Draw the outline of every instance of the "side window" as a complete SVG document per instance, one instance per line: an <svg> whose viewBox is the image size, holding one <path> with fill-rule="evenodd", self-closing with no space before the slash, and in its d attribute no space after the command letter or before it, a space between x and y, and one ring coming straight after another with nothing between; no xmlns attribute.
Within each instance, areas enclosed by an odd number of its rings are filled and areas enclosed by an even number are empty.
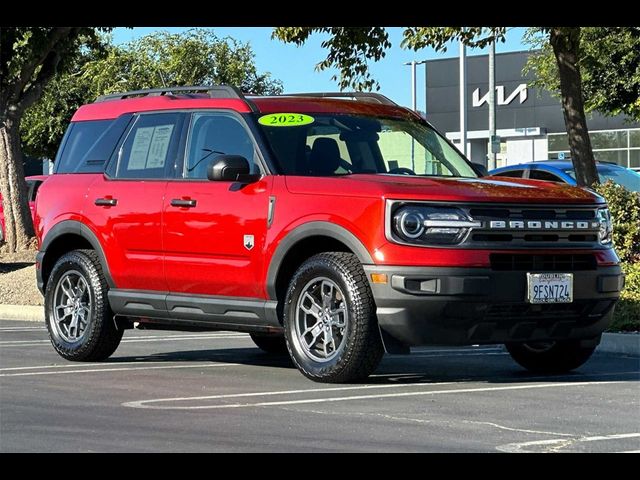
<svg viewBox="0 0 640 480"><path fill-rule="evenodd" d="M117 153L115 174L115 178L123 178L158 179L167 177L174 166L177 153L183 114L173 113L139 115Z"/></svg>
<svg viewBox="0 0 640 480"><path fill-rule="evenodd" d="M518 169L520 170L513 170L492 174L491 176L503 177L518 178L522 178L523 174L523 170Z"/></svg>
<svg viewBox="0 0 640 480"><path fill-rule="evenodd" d="M554 174L543 170L530 170L529 175L529 179L556 182L564 182L561 178Z"/></svg>
<svg viewBox="0 0 640 480"><path fill-rule="evenodd" d="M192 179L207 179L207 166L219 155L241 155L247 159L251 167L251 173L259 173L257 152L249 132L241 120L232 114L222 112L195 113L192 117L190 132L187 144L185 166L182 177Z"/></svg>

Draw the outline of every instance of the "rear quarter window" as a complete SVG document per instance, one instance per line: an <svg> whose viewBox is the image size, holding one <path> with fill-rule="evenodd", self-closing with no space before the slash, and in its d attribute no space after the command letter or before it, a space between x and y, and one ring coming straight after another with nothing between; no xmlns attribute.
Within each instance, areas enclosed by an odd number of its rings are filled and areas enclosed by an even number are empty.
<svg viewBox="0 0 640 480"><path fill-rule="evenodd" d="M55 161L55 173L102 173L115 147L130 121L133 115L124 115L116 119L74 122L70 125L63 140Z"/></svg>

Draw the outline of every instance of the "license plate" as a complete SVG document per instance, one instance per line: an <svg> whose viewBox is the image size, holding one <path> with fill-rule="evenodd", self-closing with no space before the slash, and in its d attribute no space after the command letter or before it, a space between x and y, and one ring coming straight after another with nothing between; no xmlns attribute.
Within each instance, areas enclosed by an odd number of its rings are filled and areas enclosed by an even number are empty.
<svg viewBox="0 0 640 480"><path fill-rule="evenodd" d="M573 300L573 273L527 273L527 282L528 286L527 291L527 302L534 304L563 303L571 303Z"/></svg>

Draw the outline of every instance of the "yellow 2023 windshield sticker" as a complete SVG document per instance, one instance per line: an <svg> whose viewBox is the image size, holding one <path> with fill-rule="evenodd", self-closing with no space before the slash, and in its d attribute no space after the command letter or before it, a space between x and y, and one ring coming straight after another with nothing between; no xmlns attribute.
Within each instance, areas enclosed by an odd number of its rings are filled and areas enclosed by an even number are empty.
<svg viewBox="0 0 640 480"><path fill-rule="evenodd" d="M275 113L262 116L257 121L262 125L273 127L287 127L308 125L314 123L315 119L311 116L297 113Z"/></svg>

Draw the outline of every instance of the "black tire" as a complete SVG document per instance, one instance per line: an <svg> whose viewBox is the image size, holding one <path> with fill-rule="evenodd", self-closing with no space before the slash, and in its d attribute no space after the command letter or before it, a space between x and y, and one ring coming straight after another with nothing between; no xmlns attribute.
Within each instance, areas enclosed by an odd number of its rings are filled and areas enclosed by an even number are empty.
<svg viewBox="0 0 640 480"><path fill-rule="evenodd" d="M123 330L117 328L107 298L108 286L97 254L92 250L75 250L65 254L59 258L54 267L47 283L45 294L45 317L50 339L55 349L59 355L68 360L77 361L100 361L106 359L117 349L123 334ZM61 328L57 327L54 312L54 298L58 286L65 274L84 277L87 287L89 303L87 308L89 312L88 317L84 331L76 341L64 338L65 334ZM76 326L76 337L78 332Z"/></svg>
<svg viewBox="0 0 640 480"><path fill-rule="evenodd" d="M523 367L532 372L548 374L561 373L565 373L579 367L589 360L595 349L595 346L587 347L581 346L579 341L575 340L565 341L530 343L509 343L505 346L514 360Z"/></svg>
<svg viewBox="0 0 640 480"><path fill-rule="evenodd" d="M343 252L320 253L305 261L296 272L289 285L284 306L284 323L286 343L290 355L297 368L306 376L314 381L330 383L338 383L359 381L369 376L377 367L384 353L376 318L374 300L362 266L355 255ZM304 349L296 332L297 305L304 288L316 279L329 278L341 291L341 304L348 314L345 327L341 331L340 349L334 345L334 357L323 361L316 360Z"/></svg>
<svg viewBox="0 0 640 480"><path fill-rule="evenodd" d="M272 354L286 354L288 351L286 346L286 342L284 336L280 335L272 335L256 334L252 333L250 335L252 339L256 346L265 352Z"/></svg>

